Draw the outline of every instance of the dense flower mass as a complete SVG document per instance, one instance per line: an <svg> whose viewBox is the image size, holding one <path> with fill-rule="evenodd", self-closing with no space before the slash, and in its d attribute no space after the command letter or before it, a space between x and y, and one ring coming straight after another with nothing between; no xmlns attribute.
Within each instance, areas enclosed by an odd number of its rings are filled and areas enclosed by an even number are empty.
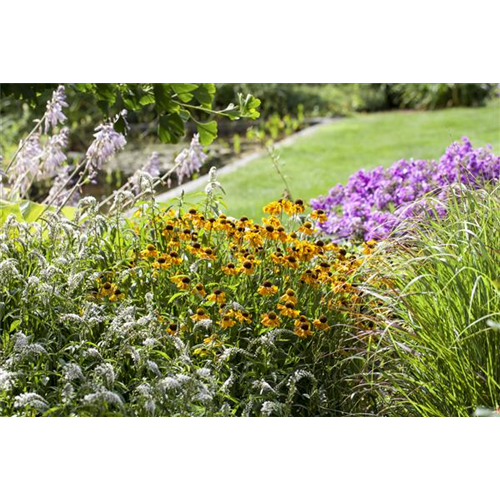
<svg viewBox="0 0 500 500"><path fill-rule="evenodd" d="M232 218L206 205L165 209L153 202L129 220L118 215L107 218L96 213L96 199L86 198L81 201L76 218L71 224L59 215L47 213L47 221L26 225L9 218L0 233L0 288L7 311L22 308L19 322L13 315L4 317L2 326L8 334L0 351L0 415L273 415L334 414L341 398L336 367L338 346L355 334L370 335L374 331L364 312L370 300L362 290L361 263L368 258L354 247L322 240L316 229L318 213L308 214L303 201L280 200L267 205L261 224L246 217Z"/></svg>
<svg viewBox="0 0 500 500"><path fill-rule="evenodd" d="M424 211L432 210L442 217L446 209L438 202L445 199L451 186L457 183L469 185L474 188L482 187L491 182L497 182L500 177L500 157L493 154L489 147L474 149L468 138L464 137L461 141L451 144L439 161L415 160L400 160L387 169L380 167L370 171L360 170L351 177L345 186L338 184L327 194L311 201L312 206L326 214L326 220L320 224L322 230L339 238L363 238L367 240L385 238L405 220ZM432 195L438 203L430 203L427 195Z"/></svg>

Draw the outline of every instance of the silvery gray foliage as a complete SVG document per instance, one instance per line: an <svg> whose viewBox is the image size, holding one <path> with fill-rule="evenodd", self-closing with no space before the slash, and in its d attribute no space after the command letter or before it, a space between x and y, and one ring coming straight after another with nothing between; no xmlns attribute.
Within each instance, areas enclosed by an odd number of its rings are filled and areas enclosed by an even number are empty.
<svg viewBox="0 0 500 500"><path fill-rule="evenodd" d="M262 379L261 380L257 380L252 383L253 388L258 390L261 395L265 393L276 393L276 392L271 386L269 383Z"/></svg>
<svg viewBox="0 0 500 500"><path fill-rule="evenodd" d="M262 404L261 408L261 412L263 416L265 416L269 417L274 415L275 416L281 416L282 414L283 404L273 401L266 401Z"/></svg>
<svg viewBox="0 0 500 500"><path fill-rule="evenodd" d="M14 407L19 409L23 409L27 407L30 407L37 410L41 412L45 411L49 408L49 404L43 397L38 394L34 392L25 392L15 397L14 402Z"/></svg>
<svg viewBox="0 0 500 500"><path fill-rule="evenodd" d="M108 389L112 389L115 383L116 375L113 366L109 363L105 362L98 365L94 370L94 374L97 378L101 380Z"/></svg>
<svg viewBox="0 0 500 500"><path fill-rule="evenodd" d="M78 364L74 363L69 363L65 365L63 370L64 374L64 379L69 382L72 382L76 380L84 380L85 378L83 374L82 369Z"/></svg>
<svg viewBox="0 0 500 500"><path fill-rule="evenodd" d="M8 258L0 262L0 282L4 283L8 283L12 280L20 278L20 275L17 269L18 263L16 259L12 258Z"/></svg>
<svg viewBox="0 0 500 500"><path fill-rule="evenodd" d="M6 370L1 367L0 368L0 391L10 391L14 386L16 377L15 373Z"/></svg>
<svg viewBox="0 0 500 500"><path fill-rule="evenodd" d="M97 387L93 393L85 395L82 400L82 403L86 405L91 405L107 403L109 405L114 405L123 408L124 406L123 401L120 395L101 386L102 387Z"/></svg>

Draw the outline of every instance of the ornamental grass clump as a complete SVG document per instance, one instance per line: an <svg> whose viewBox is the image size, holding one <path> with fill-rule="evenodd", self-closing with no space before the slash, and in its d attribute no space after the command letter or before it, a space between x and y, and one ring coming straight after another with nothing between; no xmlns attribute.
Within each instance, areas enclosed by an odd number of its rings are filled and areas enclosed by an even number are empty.
<svg viewBox="0 0 500 500"><path fill-rule="evenodd" d="M432 213L440 217L444 216L445 210L442 203L448 196L450 188L455 185L465 185L475 190L497 182L500 177L500 157L494 154L490 147L475 149L465 136L461 141L451 144L439 161L415 160L400 160L387 169L380 167L370 171L360 170L352 175L345 186L338 184L327 194L311 201L312 206L326 214L326 219L320 226L323 231L340 239L383 239L399 228L403 222L423 213Z"/></svg>
<svg viewBox="0 0 500 500"><path fill-rule="evenodd" d="M372 259L373 277L378 285L365 287L383 301L383 306L373 310L381 336L373 337L365 353L366 361L363 370L363 381L356 390L365 395L362 399L371 401L370 411L374 414L396 416L472 416L476 409L486 408L497 409L500 403L500 189L476 190L457 186L447 199L447 213L443 220L428 218L403 237L387 242L384 253Z"/></svg>
<svg viewBox="0 0 500 500"><path fill-rule="evenodd" d="M356 356L352 352L352 340L368 336L373 326L368 313L372 299L363 292L361 273L363 262L370 257L372 247L365 245L364 253L350 245L341 246L322 238L316 228L323 215L317 211L309 214L303 201L283 199L266 206L262 223L243 217L237 220L221 212L217 178L213 170L205 202L198 206L160 207L151 197L139 204L133 217L126 219L119 208L111 215L100 215L95 199L83 198L73 221L49 211L36 223L21 223L10 217L3 227L0 242L0 415L337 415L347 413L352 401L352 383L345 374L358 373Z"/></svg>

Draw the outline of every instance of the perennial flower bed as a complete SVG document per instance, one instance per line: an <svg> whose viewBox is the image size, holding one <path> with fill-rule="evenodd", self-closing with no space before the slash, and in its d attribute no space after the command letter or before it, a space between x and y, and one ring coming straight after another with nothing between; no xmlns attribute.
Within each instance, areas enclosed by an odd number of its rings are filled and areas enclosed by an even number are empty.
<svg viewBox="0 0 500 500"><path fill-rule="evenodd" d="M18 223L11 216L2 229L0 270L2 342L0 361L0 411L2 415L28 414L81 415L303 415L337 414L349 392L344 373L350 362L349 349L342 344L365 334L373 327L363 311L367 301L360 286L360 265L373 249L372 241L360 248L341 246L318 236L316 226L325 216L320 210L307 214L303 201L280 200L265 207L262 223L229 217L217 210L217 199L209 195L205 206L162 209L153 202L142 206L130 220L118 211L109 217L97 213L95 199L83 199L74 222L49 212L39 223Z"/></svg>

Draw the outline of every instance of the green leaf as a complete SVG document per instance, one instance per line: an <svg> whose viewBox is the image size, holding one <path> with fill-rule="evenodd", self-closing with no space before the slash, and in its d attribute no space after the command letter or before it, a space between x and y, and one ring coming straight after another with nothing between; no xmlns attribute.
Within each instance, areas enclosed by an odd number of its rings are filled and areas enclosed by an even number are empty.
<svg viewBox="0 0 500 500"><path fill-rule="evenodd" d="M216 92L215 84L211 83L203 83L196 89L192 92L196 100L204 107L211 110L213 100Z"/></svg>
<svg viewBox="0 0 500 500"><path fill-rule="evenodd" d="M158 133L160 140L164 143L177 143L184 135L184 123L179 115L180 114L167 114L162 116L159 121L158 129Z"/></svg>
<svg viewBox="0 0 500 500"><path fill-rule="evenodd" d="M45 209L45 206L31 201L26 200L20 202L19 205L23 218L27 222L33 222L37 220L41 215Z"/></svg>
<svg viewBox="0 0 500 500"><path fill-rule="evenodd" d="M210 145L217 136L217 123L213 120L205 123L197 122L197 130L200 136L200 143L203 145Z"/></svg>
<svg viewBox="0 0 500 500"><path fill-rule="evenodd" d="M0 199L0 226L2 225L10 214L13 214L19 222L35 222L42 214L46 210L46 205L37 203L27 200L23 200L18 203L11 203ZM76 207L65 207L61 210L61 214L71 220L73 219L76 211ZM58 207L50 207L49 211L55 211Z"/></svg>
<svg viewBox="0 0 500 500"><path fill-rule="evenodd" d="M9 333L11 333L15 331L21 323L21 320L17 319L12 322L9 329Z"/></svg>
<svg viewBox="0 0 500 500"><path fill-rule="evenodd" d="M250 94L248 94L245 98L242 93L238 94L239 102L239 106L240 116L244 118L254 119L259 118L260 114L257 110L261 103L261 101Z"/></svg>
<svg viewBox="0 0 500 500"><path fill-rule="evenodd" d="M185 103L187 103L191 101L193 97L193 93L192 92L198 88L198 84L182 83L172 83L171 86L176 94L179 100Z"/></svg>
<svg viewBox="0 0 500 500"><path fill-rule="evenodd" d="M182 296L184 296L188 294L185 292L178 292L171 296L168 302L168 304L172 303L174 301L178 298Z"/></svg>
<svg viewBox="0 0 500 500"><path fill-rule="evenodd" d="M162 112L175 113L179 112L180 108L178 104L173 101L172 96L172 90L170 84L154 84L153 88L156 105L156 109Z"/></svg>
<svg viewBox="0 0 500 500"><path fill-rule="evenodd" d="M0 226L3 225L8 216L13 214L18 221L22 221L23 217L20 209L18 204L8 202L0 199Z"/></svg>

